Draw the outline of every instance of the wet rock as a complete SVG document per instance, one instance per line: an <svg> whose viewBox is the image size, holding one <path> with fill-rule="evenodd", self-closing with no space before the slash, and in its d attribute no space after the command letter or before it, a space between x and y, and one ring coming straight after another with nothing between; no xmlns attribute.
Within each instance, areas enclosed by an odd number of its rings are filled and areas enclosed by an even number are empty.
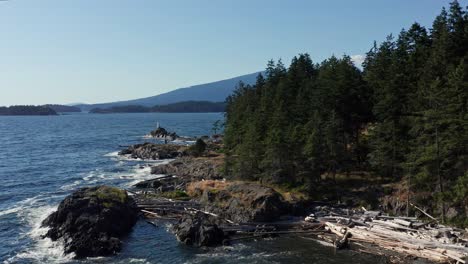
<svg viewBox="0 0 468 264"><path fill-rule="evenodd" d="M110 255L120 251L122 243L121 238L128 234L137 220L138 214L137 208L132 198L128 196L126 192L117 188L105 186L96 186L98 187L83 188L66 197L60 204L57 211L48 216L42 223L43 226L50 228L45 237L50 237L53 241L61 239L65 242L65 254L74 253L76 258L80 258L102 256Z"/></svg>
<svg viewBox="0 0 468 264"><path fill-rule="evenodd" d="M174 230L179 241L187 245L191 245L199 247L204 246L214 246L221 245L224 238L224 232L220 229L216 223L217 220L213 217L202 213L198 213L194 215L184 215L174 227Z"/></svg>
<svg viewBox="0 0 468 264"><path fill-rule="evenodd" d="M131 158L138 159L148 159L152 160L167 159L171 159L179 157L186 155L186 147L177 145L165 144L156 144L147 142L147 143L133 145L119 152L119 155L130 155Z"/></svg>
<svg viewBox="0 0 468 264"><path fill-rule="evenodd" d="M174 132L171 133L169 132L165 129L161 127L158 128L150 132L150 134L152 137L169 140L174 140L178 137L176 133Z"/></svg>

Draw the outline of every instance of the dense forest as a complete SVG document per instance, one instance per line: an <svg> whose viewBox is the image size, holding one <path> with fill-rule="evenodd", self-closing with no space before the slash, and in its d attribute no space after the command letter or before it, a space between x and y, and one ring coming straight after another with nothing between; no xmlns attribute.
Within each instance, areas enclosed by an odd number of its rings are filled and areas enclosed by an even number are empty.
<svg viewBox="0 0 468 264"><path fill-rule="evenodd" d="M0 107L0 115L57 115L57 112L50 108L45 106L20 105L16 106L4 107Z"/></svg>
<svg viewBox="0 0 468 264"><path fill-rule="evenodd" d="M226 104L223 102L194 101L193 101L186 101L165 105L158 105L151 107L147 107L138 105L118 106L104 109L98 108L90 109L90 113L146 113L153 112L176 113L192 113L199 112L197 113L208 112L224 112Z"/></svg>
<svg viewBox="0 0 468 264"><path fill-rule="evenodd" d="M408 30L402 30L397 37L389 36L380 44L375 43L368 53L361 69L355 66L349 56L332 57L320 63L313 63L308 54L302 54L292 59L290 66L286 68L281 61L269 61L264 75L258 75L255 85L240 84L234 94L227 99L225 134L226 165L225 172L231 178L260 181L293 186L304 186L311 192L319 189L322 175L348 175L356 171L365 172L372 177L382 177L408 186L412 201L421 204L443 219L449 205L465 211L461 219L467 224L468 204L468 116L467 111L468 89L468 12L455 1L451 3L448 12L444 9L435 19L430 30L415 22Z"/></svg>

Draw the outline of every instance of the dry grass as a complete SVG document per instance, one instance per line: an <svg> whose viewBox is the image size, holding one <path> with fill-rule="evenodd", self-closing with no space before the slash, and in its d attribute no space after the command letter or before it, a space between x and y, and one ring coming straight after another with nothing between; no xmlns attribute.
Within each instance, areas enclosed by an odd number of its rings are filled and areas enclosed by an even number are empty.
<svg viewBox="0 0 468 264"><path fill-rule="evenodd" d="M215 180L206 180L202 181L190 182L186 189L189 196L194 197L201 195L205 190L212 191L217 191L226 189L226 188L230 183L225 181Z"/></svg>

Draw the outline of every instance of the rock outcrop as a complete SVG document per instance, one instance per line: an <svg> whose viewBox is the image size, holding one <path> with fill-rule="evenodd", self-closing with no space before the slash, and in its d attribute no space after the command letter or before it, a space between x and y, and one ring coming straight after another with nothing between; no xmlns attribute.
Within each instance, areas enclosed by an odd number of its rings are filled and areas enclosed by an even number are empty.
<svg viewBox="0 0 468 264"><path fill-rule="evenodd" d="M153 160L166 159L170 159L180 157L186 155L186 151L187 147L183 146L168 144L156 144L147 142L147 143L133 145L119 152L119 155L130 155L131 158L138 159L146 159Z"/></svg>
<svg viewBox="0 0 468 264"><path fill-rule="evenodd" d="M196 158L188 158L184 158L178 159L167 164L152 167L151 172L153 174L162 174L175 175L181 177L189 177L194 180L211 179L221 179L222 177L221 170L222 166L222 162L217 161L216 159Z"/></svg>
<svg viewBox="0 0 468 264"><path fill-rule="evenodd" d="M174 132L171 133L169 132L165 129L161 127L158 128L150 132L150 134L152 137L169 140L174 140L178 137L176 133Z"/></svg>
<svg viewBox="0 0 468 264"><path fill-rule="evenodd" d="M198 189L192 185L191 194L197 195L201 203L205 205L205 210L217 214L221 217L238 223L257 222L268 222L277 220L283 214L287 212L288 206L281 195L273 189L256 183L236 182L226 183L225 189L209 188ZM201 181L200 185L205 184Z"/></svg>
<svg viewBox="0 0 468 264"><path fill-rule="evenodd" d="M216 246L221 244L225 236L223 231L219 228L214 217L202 213L198 213L194 215L184 215L174 227L175 234L179 241L185 244L199 247L204 246Z"/></svg>
<svg viewBox="0 0 468 264"><path fill-rule="evenodd" d="M41 224L50 228L45 236L55 240L62 239L65 244L65 254L74 253L76 258L92 257L110 255L120 251L122 243L121 238L129 233L137 220L138 214L137 208L132 198L128 196L126 192L117 188L105 186L97 186L99 187L83 188L66 197L60 204L57 211L48 216Z"/></svg>

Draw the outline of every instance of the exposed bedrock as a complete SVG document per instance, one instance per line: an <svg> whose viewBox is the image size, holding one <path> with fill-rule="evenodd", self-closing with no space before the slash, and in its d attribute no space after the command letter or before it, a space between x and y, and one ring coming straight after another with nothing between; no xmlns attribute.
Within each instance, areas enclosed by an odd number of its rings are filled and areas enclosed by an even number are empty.
<svg viewBox="0 0 468 264"><path fill-rule="evenodd" d="M60 204L57 211L48 216L41 224L50 228L45 237L49 237L54 241L61 239L65 242L65 253L75 253L75 258L81 258L111 255L121 250L122 243L121 239L130 232L137 220L138 215L138 211L133 199L123 190L117 188L105 186L96 186L98 187L82 188L66 197Z"/></svg>

